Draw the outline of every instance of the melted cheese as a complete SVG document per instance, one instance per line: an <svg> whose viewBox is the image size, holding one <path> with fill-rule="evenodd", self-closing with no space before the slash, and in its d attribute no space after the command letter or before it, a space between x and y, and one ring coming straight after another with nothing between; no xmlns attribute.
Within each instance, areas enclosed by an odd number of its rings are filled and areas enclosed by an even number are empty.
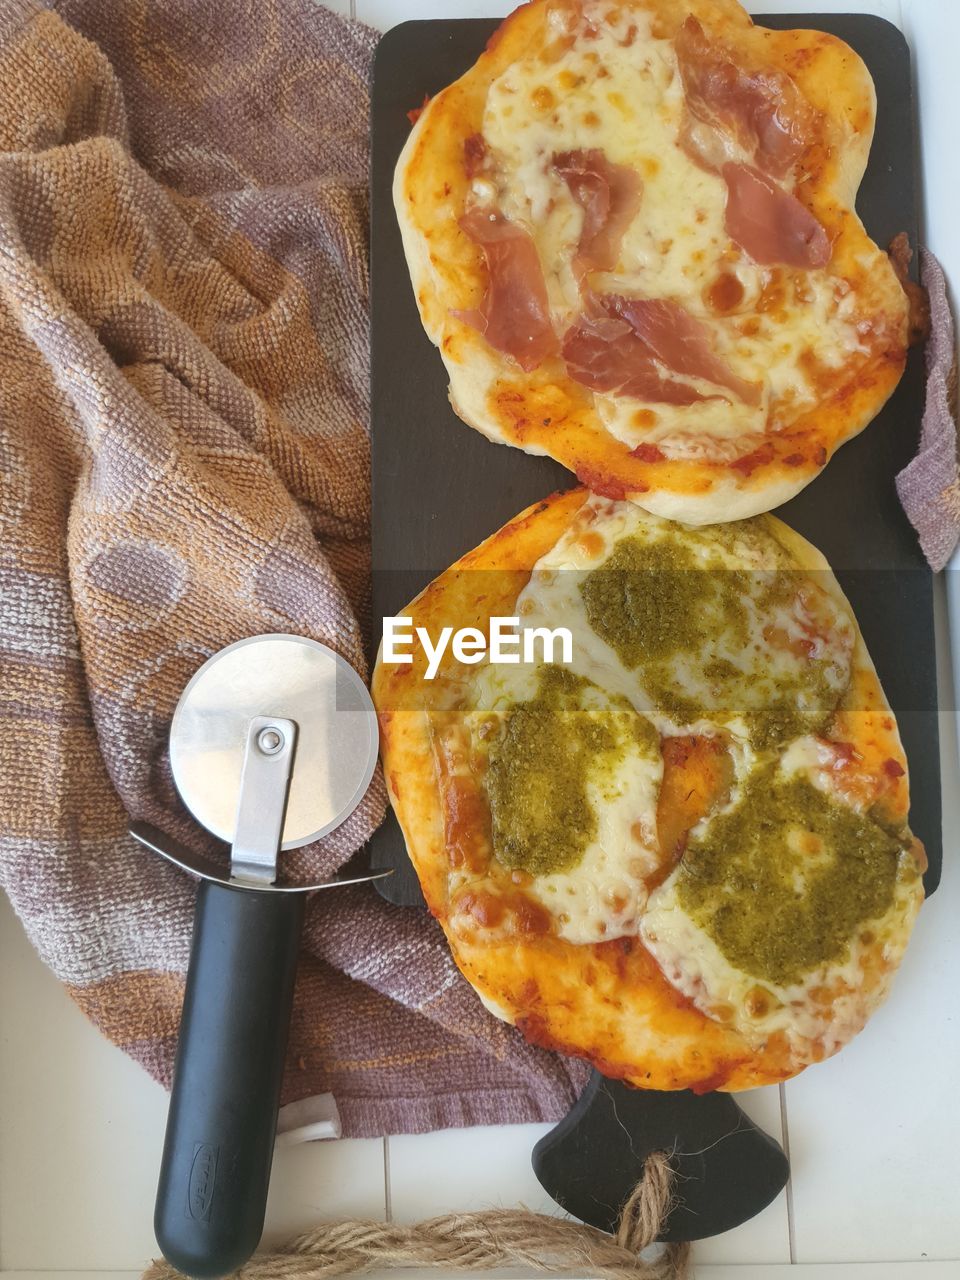
<svg viewBox="0 0 960 1280"><path fill-rule="evenodd" d="M834 609L826 599L818 601L825 614L818 627L818 638L811 643L803 626L811 621L782 600L764 608L764 594L775 571L789 569L789 561L776 540L756 526L725 526L701 531L660 519L635 506L591 495L575 523L537 564L516 608L524 626L569 627L573 638L572 671L627 699L664 734L728 732L749 750L749 731L745 717L768 706L781 686L793 683L808 664L807 644L816 644L814 655L822 660L827 696L837 697L849 681L855 632L851 620ZM705 590L700 614L701 632L664 663L683 703L696 704L701 714L686 718L665 712L644 668L630 669L589 622L581 588L588 573L602 567L622 539L637 536L652 544L662 541L690 552L706 576L738 573L738 591L742 589L747 639L720 612ZM720 683L708 673L720 662L732 668Z"/></svg>
<svg viewBox="0 0 960 1280"><path fill-rule="evenodd" d="M597 411L609 432L632 447L643 440L654 442L670 457L724 459L738 440L733 456L746 452L743 441L786 425L823 396L811 379L810 366L839 370L864 348L856 327L853 295L825 269L797 272L757 265L729 240L724 227L726 184L720 176L697 167L677 143L685 118L684 95L672 41L652 35L650 14L587 3L598 23L595 38L579 38L556 61L544 63L535 52L513 63L489 88L482 129L495 164L497 180L479 179L475 193L482 202L496 197L505 215L530 231L537 245L556 331L562 334L580 310L580 295L572 264L584 215L551 162L559 151L600 148L612 163L631 166L644 183L641 209L624 234L617 271L591 275L591 286L598 292L675 299L712 328L716 351L740 377L763 386L762 402L754 407L719 397L683 407L657 403L646 407L631 397L596 395ZM718 315L704 298L721 273L736 275L744 295L733 314ZM717 397L718 388L704 381L680 377L706 395Z"/></svg>
<svg viewBox="0 0 960 1280"><path fill-rule="evenodd" d="M701 530L666 522L632 505L591 495L568 530L536 565L516 604L522 627L567 625L573 633L573 672L591 681L593 713L614 724L625 699L664 736L685 733L723 737L733 761L733 784L722 812L736 806L747 781L762 762L778 756L781 775L801 774L845 804L846 800L833 786L816 738L808 734L772 748L752 740L750 710L770 700L779 682L795 679L797 669L815 656L823 661L832 706L849 683L855 631L852 621L804 574L804 597L813 591L814 641L808 613L799 618L787 599L775 597L765 612L760 606L763 586L793 563L768 527L759 522ZM906 853L891 907L881 919L861 922L845 956L812 969L790 987L780 987L743 971L726 958L713 938L683 907L676 888L680 871L664 867L656 836L657 799L663 775L661 759L635 747L626 750L612 774L590 780L590 800L598 819L597 836L577 866L568 871L534 877L523 890L550 912L557 935L578 945L630 935L639 935L671 984L706 1014L734 1027L754 1046L783 1034L803 1061L832 1052L861 1026L868 1010L881 1000L920 900ZM589 574L601 568L624 538L653 546L662 541L690 552L711 573L739 572L748 623L748 643L728 633L725 617L702 616L702 635L677 655L677 679L701 713L689 723L678 723L663 712L645 681L643 666L631 667L590 626L581 589ZM475 748L483 752L481 723L535 696L537 667L485 667L476 675L469 725ZM704 669L710 657L722 656L743 673L733 686L741 706L719 706ZM453 873L451 898L471 879L464 873ZM718 815L708 813L689 834L696 839ZM799 871L794 888L801 896L806 887Z"/></svg>
<svg viewBox="0 0 960 1280"><path fill-rule="evenodd" d="M614 769L596 770L587 780L587 799L597 821L597 831L577 865L569 870L537 876L525 890L554 917L556 934L574 943L589 943L635 934L646 897L645 880L660 862L656 839L656 805L663 769L660 754L644 749L632 733L631 714L615 704L607 691L591 685L581 698L581 706L615 735L619 755ZM492 717L504 717L512 706L536 696L537 667L487 665L475 684L475 700L470 722L480 752L490 737L482 738L478 729ZM457 873L451 879L452 899L463 888L477 883L466 873Z"/></svg>
<svg viewBox="0 0 960 1280"><path fill-rule="evenodd" d="M862 920L844 955L808 970L799 981L786 985L760 979L731 963L708 932L681 907L678 892L680 867L650 896L641 923L640 936L670 982L703 1012L734 1027L753 1047L760 1047L774 1035L785 1035L799 1061L810 1061L831 1055L863 1027L868 1011L883 1000L923 897L917 893L918 872L904 853L891 904L882 916ZM781 762L781 775L790 776L802 758L789 749ZM702 821L690 834L694 838L707 831L715 816ZM807 887L803 875L798 873L794 887L799 898ZM844 850L824 850L820 857L844 857ZM739 803L739 788L734 788L728 809Z"/></svg>

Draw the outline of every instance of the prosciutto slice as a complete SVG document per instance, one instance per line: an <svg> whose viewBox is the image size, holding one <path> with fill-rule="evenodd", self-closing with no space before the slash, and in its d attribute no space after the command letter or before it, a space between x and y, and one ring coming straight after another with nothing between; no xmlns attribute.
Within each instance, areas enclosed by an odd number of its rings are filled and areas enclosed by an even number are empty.
<svg viewBox="0 0 960 1280"><path fill-rule="evenodd" d="M460 229L484 252L488 274L487 288L480 307L471 311L457 311L452 313L478 331L491 346L515 359L524 371L529 372L558 350L558 342L551 323L544 277L535 244L527 232L495 209L477 207L467 211L459 220Z"/></svg>
<svg viewBox="0 0 960 1280"><path fill-rule="evenodd" d="M595 391L613 392L648 401L687 405L713 397L669 376L678 373L708 381L725 388L742 401L757 404L761 388L738 377L713 351L710 330L679 304L668 299L646 299L609 295L589 298L587 308L565 335L562 350L571 378Z"/></svg>
<svg viewBox="0 0 960 1280"><path fill-rule="evenodd" d="M754 405L760 402L761 386L742 379L713 351L713 336L709 327L692 315L681 304L668 299L645 299L608 295L603 301L606 312L625 320L661 363L673 372L705 380L728 389L743 402Z"/></svg>
<svg viewBox="0 0 960 1280"><path fill-rule="evenodd" d="M742 164L726 163L721 170L727 186L725 228L729 237L758 263L764 265L783 264L799 268L823 267L829 262L832 251L830 241L824 228L811 212L792 194L754 167Z"/></svg>
<svg viewBox="0 0 960 1280"><path fill-rule="evenodd" d="M579 276L590 270L607 271L615 269L624 233L639 209L642 198L643 184L638 174L630 167L611 163L601 149L582 149L555 154L553 162L554 169L565 181L574 199L583 209L583 222L574 264L575 270Z"/></svg>
<svg viewBox="0 0 960 1280"><path fill-rule="evenodd" d="M650 402L689 405L705 399L703 395L694 388L666 377L656 364L649 348L633 331L627 322L602 315L597 316L582 314L564 335L562 353L571 377L582 385L596 392L610 392Z"/></svg>
<svg viewBox="0 0 960 1280"><path fill-rule="evenodd" d="M734 137L760 170L782 179L804 150L817 114L788 75L772 68L748 71L738 66L724 46L711 43L698 20L691 16L682 25L674 43L688 110L695 118ZM705 148L692 130L689 137L701 159L706 168L710 161L710 148Z"/></svg>

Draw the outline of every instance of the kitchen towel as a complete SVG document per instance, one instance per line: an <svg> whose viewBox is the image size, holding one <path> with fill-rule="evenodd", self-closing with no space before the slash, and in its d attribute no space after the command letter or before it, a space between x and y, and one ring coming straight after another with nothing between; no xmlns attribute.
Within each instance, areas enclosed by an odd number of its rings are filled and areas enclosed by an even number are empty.
<svg viewBox="0 0 960 1280"><path fill-rule="evenodd" d="M957 356L953 321L943 268L931 252L920 249L921 281L929 300L930 322L925 354L926 366L925 401L918 454L897 476L896 484L900 500L917 533L924 554L934 571L944 569L960 539L960 470L958 466L956 417L957 409Z"/></svg>
<svg viewBox="0 0 960 1280"><path fill-rule="evenodd" d="M0 0L0 698L0 878L36 948L94 1023L162 1082L170 1081L196 883L127 836L129 817L143 818L186 841L198 836L174 794L166 751L169 718L188 677L218 648L251 634L288 630L328 643L363 670L362 626L368 621L369 499L367 276L368 77L375 34L306 0L64 0L56 9ZM419 1131L443 1126L556 1119L570 1107L586 1068L532 1047L486 1013L454 968L438 926L424 913L392 908L367 886L311 902L299 976L284 1101L332 1093L346 1136ZM380 780L347 824L323 842L284 857L290 877L316 878L342 863L381 821L386 797Z"/></svg>

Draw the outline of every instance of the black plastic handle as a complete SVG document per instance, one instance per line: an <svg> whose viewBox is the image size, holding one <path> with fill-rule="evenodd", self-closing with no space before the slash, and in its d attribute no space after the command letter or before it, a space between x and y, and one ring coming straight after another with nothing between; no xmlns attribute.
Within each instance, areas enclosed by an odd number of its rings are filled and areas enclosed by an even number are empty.
<svg viewBox="0 0 960 1280"><path fill-rule="evenodd" d="M180 1271L199 1280L226 1275L246 1261L258 1245L263 1228L305 898L300 894L239 889L202 881L198 894L192 945L155 1212L155 1234L164 1256Z"/></svg>

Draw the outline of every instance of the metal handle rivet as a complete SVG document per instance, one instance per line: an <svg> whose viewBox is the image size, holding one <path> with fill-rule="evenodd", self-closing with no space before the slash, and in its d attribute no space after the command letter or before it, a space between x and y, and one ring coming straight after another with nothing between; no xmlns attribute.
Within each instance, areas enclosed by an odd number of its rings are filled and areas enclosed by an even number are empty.
<svg viewBox="0 0 960 1280"><path fill-rule="evenodd" d="M262 729L258 737L258 747L265 755L274 755L284 747L284 736L275 728L268 727Z"/></svg>

